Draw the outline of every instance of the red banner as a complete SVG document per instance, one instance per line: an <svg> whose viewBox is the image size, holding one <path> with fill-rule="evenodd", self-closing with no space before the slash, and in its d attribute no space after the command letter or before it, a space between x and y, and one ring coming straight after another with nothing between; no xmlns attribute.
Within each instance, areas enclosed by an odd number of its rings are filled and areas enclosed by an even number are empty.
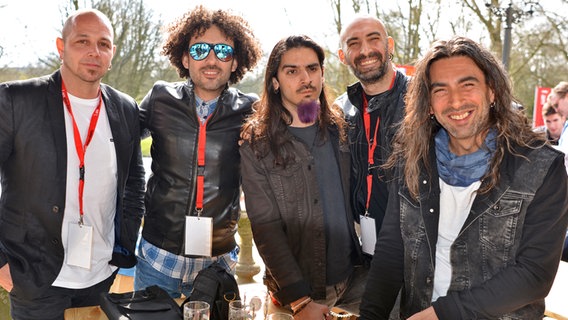
<svg viewBox="0 0 568 320"><path fill-rule="evenodd" d="M543 126L544 124L542 113L542 109L545 102L552 89L547 87L535 87L535 98L533 112L533 127Z"/></svg>

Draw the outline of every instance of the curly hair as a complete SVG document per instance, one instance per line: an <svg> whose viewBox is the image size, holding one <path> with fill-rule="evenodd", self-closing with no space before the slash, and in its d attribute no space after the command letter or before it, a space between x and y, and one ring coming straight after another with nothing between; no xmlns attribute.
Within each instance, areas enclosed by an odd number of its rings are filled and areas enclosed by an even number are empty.
<svg viewBox="0 0 568 320"><path fill-rule="evenodd" d="M273 85L272 79L277 76L283 54L294 48L310 48L316 53L320 66L323 70L325 55L323 48L306 35L293 35L279 41L274 47L270 55L266 68L263 92L260 99L253 105L254 111L244 124L241 135L245 141L249 142L257 158L261 158L270 152L274 155L275 161L274 165L285 166L293 159L293 154L290 149L291 143L287 130L293 119L291 114L283 105L280 91L276 91ZM327 128L334 125L339 133L340 143L346 143L346 135L347 126L341 109L337 106L333 106L329 103L324 85L319 97L320 106L319 125L319 131L323 133L321 138L326 139Z"/></svg>
<svg viewBox="0 0 568 320"><path fill-rule="evenodd" d="M506 152L517 154L514 149L514 145L532 148L545 143L544 137L540 134L533 131L529 120L514 98L511 83L502 65L489 51L470 39L463 37L454 37L446 41L441 40L434 43L422 59L417 62L414 75L411 80L406 98L406 113L401 126L394 139L393 153L385 165L386 168L391 168L403 163L404 181L412 196L418 199L419 181L421 166L425 167L429 175L432 173L429 164L429 153L435 134L440 128L440 124L430 118L430 91L431 87L430 70L433 63L438 60L457 56L464 56L473 60L479 69L483 72L487 86L495 93L494 107L490 108L488 122L483 124L485 129L494 128L497 132L497 149L492 158L488 172L482 178L483 184L478 191L480 194L487 193L497 185L500 178L499 167Z"/></svg>
<svg viewBox="0 0 568 320"><path fill-rule="evenodd" d="M168 37L162 49L162 54L168 57L171 65L175 67L180 77L185 78L189 78L189 71L183 66L182 59L183 55L188 49L189 43L192 38L202 35L213 25L217 26L227 37L233 39L234 45L235 57L238 63L237 69L232 73L229 79L229 83L234 84L239 82L247 72L253 68L257 63L262 55L262 50L259 42L246 20L242 17L220 9L216 10L208 9L201 5L199 5L192 11L187 12L168 26L166 30Z"/></svg>

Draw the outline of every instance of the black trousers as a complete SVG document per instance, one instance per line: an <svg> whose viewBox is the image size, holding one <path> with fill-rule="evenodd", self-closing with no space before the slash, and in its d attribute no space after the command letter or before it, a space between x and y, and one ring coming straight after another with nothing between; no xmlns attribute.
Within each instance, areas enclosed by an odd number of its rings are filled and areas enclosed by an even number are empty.
<svg viewBox="0 0 568 320"><path fill-rule="evenodd" d="M22 299L10 293L10 297L11 315L14 320L64 320L64 313L65 309L69 308L100 305L100 294L103 292L108 292L113 283L118 271L118 268L110 277L99 283L87 288L81 289L70 289L52 286L39 297L35 299L31 300Z"/></svg>

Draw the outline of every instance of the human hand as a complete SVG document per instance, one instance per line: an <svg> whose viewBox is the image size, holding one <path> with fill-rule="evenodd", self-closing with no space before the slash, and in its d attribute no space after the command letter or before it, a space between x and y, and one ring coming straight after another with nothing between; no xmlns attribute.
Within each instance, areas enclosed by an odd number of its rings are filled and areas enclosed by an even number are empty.
<svg viewBox="0 0 568 320"><path fill-rule="evenodd" d="M8 293L12 290L13 286L12 280L9 267L9 264L6 263L5 265L0 268L0 286L4 288Z"/></svg>
<svg viewBox="0 0 568 320"><path fill-rule="evenodd" d="M325 305L319 304L313 301L312 301L304 307L304 308L294 315L294 320L318 320L323 319L328 320L332 320L332 316L331 316L329 308Z"/></svg>
<svg viewBox="0 0 568 320"><path fill-rule="evenodd" d="M433 307L430 307L426 309L411 316L408 320L438 320L438 318Z"/></svg>

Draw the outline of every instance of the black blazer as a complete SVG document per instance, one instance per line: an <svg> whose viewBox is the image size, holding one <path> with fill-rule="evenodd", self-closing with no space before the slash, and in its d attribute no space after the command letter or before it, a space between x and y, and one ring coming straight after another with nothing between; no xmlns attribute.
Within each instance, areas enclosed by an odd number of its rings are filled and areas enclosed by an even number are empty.
<svg viewBox="0 0 568 320"><path fill-rule="evenodd" d="M65 207L67 148L60 74L58 70L50 76L0 84L0 175L2 190L0 201L0 267L9 262L14 287L13 293L24 298L32 299L40 294L54 282L64 261L64 253L61 236L61 229ZM117 159L118 184L115 223L115 247L111 263L119 267L132 267L136 262L134 251L141 219L143 215L144 170L141 157L138 115L138 107L132 98L106 85L100 85L113 137Z"/></svg>

